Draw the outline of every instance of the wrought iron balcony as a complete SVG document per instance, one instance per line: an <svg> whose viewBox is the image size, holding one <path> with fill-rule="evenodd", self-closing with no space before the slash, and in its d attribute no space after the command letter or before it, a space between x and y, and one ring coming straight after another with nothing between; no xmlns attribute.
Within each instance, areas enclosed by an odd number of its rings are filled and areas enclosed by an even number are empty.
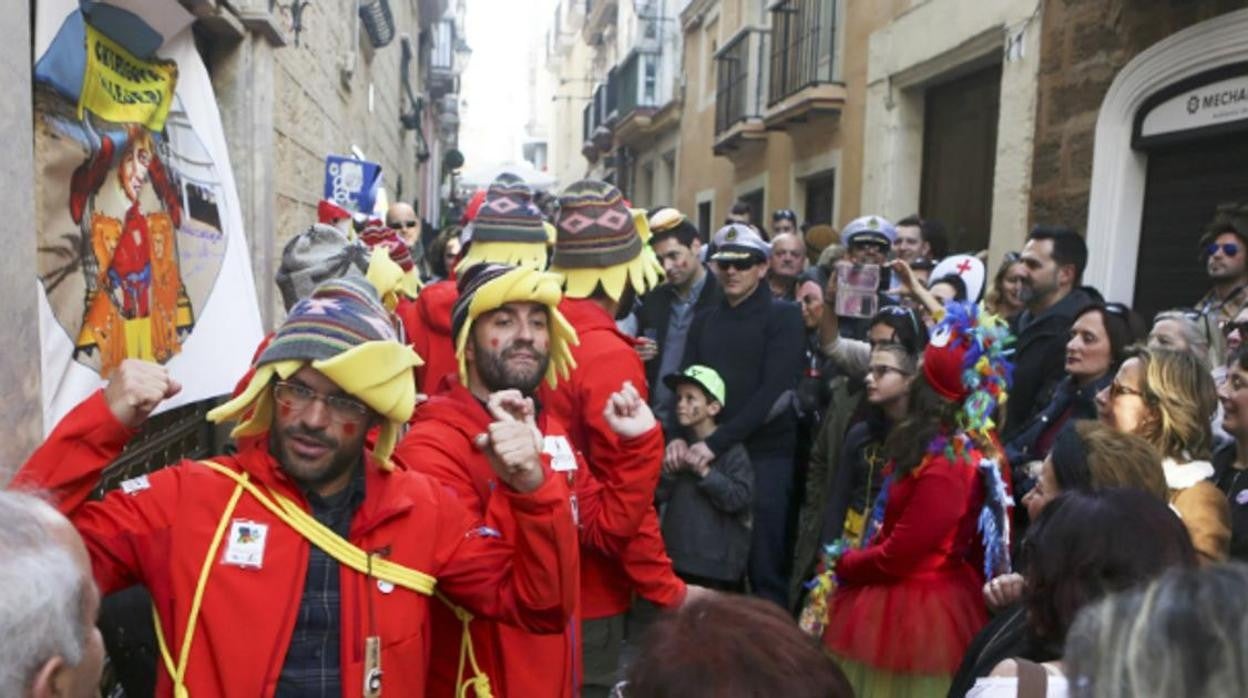
<svg viewBox="0 0 1248 698"><path fill-rule="evenodd" d="M778 128L790 121L804 121L811 112L839 112L843 106L845 97L844 85L836 80L836 0L780 0L771 6L772 23L769 62L769 83L766 121L768 128Z"/></svg>
<svg viewBox="0 0 1248 698"><path fill-rule="evenodd" d="M428 85L432 97L437 98L445 94L455 91L455 81L456 34L453 19L444 18L432 26L432 42L430 47Z"/></svg>
<svg viewBox="0 0 1248 698"><path fill-rule="evenodd" d="M745 131L752 132L761 130L765 76L763 69L767 34L763 30L747 27L741 31L718 51L715 58L717 74L716 109L715 128L717 153L724 149L736 149L736 136Z"/></svg>

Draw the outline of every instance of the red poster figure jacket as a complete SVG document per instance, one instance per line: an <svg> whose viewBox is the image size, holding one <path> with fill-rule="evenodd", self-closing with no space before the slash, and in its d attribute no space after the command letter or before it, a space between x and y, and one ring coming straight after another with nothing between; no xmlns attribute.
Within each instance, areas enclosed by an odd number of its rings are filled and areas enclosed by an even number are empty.
<svg viewBox="0 0 1248 698"><path fill-rule="evenodd" d="M602 414L609 397L627 381L631 381L646 402L648 394L644 368L630 337L618 331L611 316L592 300L565 298L558 308L575 329L581 342L572 349L577 366L568 380L560 382L554 391L544 384L539 391L539 400L567 426L573 447L584 455L592 475L620 501L629 503L628 519L634 532L628 548L618 558L587 550L582 555L581 605L584 619L597 619L617 615L629 609L633 589L649 601L666 608L682 602L686 585L673 572L661 535L653 500L661 469L661 458L633 467L621 468L610 457L623 449Z"/></svg>
<svg viewBox="0 0 1248 698"><path fill-rule="evenodd" d="M437 577L437 590L476 614L518 624L533 631L558 632L567 624L575 603L578 547L566 482L550 473L539 490L522 495L504 486L492 501L516 522L508 539L486 528L447 489L424 474L398 469L387 473L369 463L364 502L353 516L348 540L366 551L383 551L391 560ZM139 583L150 590L174 658L186 641L186 624L201 564L236 483L198 463L185 461L137 480L97 502L88 501L103 469L133 434L110 413L101 391L70 412L17 475L12 486L48 489L84 538L102 594ZM190 696L273 696L294 626L306 574L309 543L247 495L241 497L232 518L268 526L260 569L213 563L190 652L186 681ZM341 665L344 696L362 695L365 638L380 637L383 694L393 696L424 696L431 643L459 645L459 633L432 637L429 608L442 602L341 567ZM267 434L241 442L239 455L214 460L249 474L253 481L306 506L306 500L267 451ZM161 665L156 695L173 695L171 679Z"/></svg>
<svg viewBox="0 0 1248 698"><path fill-rule="evenodd" d="M454 492L471 512L508 539L517 524L508 507L501 505L495 493L501 486L485 456L472 443L493 421L478 398L448 375L438 394L418 408L412 427L396 448L396 457L408 467L427 474ZM533 634L512 626L476 620L472 625L476 656L490 678L494 697L574 698L580 685L579 617L574 619L558 634ZM555 476L568 482L574 496L583 557L591 552L617 557L627 547L632 530L631 512L635 505L604 489L592 478L579 452L571 464L551 461L554 447L548 444L542 457L546 466L556 469ZM648 469L663 458L663 436L657 425L646 434L620 442L620 450L611 454L608 465L621 471ZM441 643L434 647L428 694L431 698L455 697L457 647ZM567 437L561 422L546 409L538 414L538 427L546 441ZM460 625L445 608L433 610L435 636L455 633Z"/></svg>

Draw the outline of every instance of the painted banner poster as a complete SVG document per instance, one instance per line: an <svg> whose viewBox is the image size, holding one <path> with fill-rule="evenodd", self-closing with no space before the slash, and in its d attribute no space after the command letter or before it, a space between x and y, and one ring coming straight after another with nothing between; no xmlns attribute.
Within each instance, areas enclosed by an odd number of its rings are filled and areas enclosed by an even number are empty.
<svg viewBox="0 0 1248 698"><path fill-rule="evenodd" d="M165 408L229 392L245 368L262 334L237 197L212 88L191 36L189 15L175 3L143 3L132 0L112 0L84 3L62 0L38 5L34 88L37 228L43 363L44 425L48 429L72 406L100 385L126 357L164 363L183 385L183 392Z"/></svg>

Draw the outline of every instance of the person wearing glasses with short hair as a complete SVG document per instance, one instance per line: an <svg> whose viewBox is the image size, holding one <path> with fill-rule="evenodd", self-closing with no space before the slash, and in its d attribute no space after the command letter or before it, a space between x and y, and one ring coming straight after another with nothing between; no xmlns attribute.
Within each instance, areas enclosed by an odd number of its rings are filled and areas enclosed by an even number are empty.
<svg viewBox="0 0 1248 698"><path fill-rule="evenodd" d="M1196 304L1196 309L1219 329L1248 306L1248 221L1230 217L1220 217L1209 226L1199 242L1199 249L1212 287Z"/></svg>
<svg viewBox="0 0 1248 698"><path fill-rule="evenodd" d="M410 249L412 258L421 266L420 272L422 277L427 279L429 272L424 263L426 237L433 237L426 234L426 226L412 205L400 201L391 204L386 213L385 218L386 227L395 230Z"/></svg>

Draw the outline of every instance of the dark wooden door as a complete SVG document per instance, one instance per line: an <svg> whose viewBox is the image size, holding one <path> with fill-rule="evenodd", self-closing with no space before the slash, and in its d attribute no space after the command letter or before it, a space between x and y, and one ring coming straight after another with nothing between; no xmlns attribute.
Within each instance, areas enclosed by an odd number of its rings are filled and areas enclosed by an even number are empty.
<svg viewBox="0 0 1248 698"><path fill-rule="evenodd" d="M1158 148L1148 152L1148 167L1136 271L1134 308L1148 317L1161 310L1192 305L1207 291L1208 283L1198 244L1205 227L1212 221L1219 206L1225 204L1248 204L1248 175L1244 166L1248 161L1248 135L1241 133Z"/></svg>
<svg viewBox="0 0 1248 698"><path fill-rule="evenodd" d="M835 169L811 177L806 182L806 202L803 222L813 225L820 224L832 224L834 215L835 175Z"/></svg>
<svg viewBox="0 0 1248 698"><path fill-rule="evenodd" d="M925 96L924 133L920 210L921 216L943 222L947 227L951 252L974 252L987 247L990 232L1000 92L1001 66L997 64L929 89Z"/></svg>

